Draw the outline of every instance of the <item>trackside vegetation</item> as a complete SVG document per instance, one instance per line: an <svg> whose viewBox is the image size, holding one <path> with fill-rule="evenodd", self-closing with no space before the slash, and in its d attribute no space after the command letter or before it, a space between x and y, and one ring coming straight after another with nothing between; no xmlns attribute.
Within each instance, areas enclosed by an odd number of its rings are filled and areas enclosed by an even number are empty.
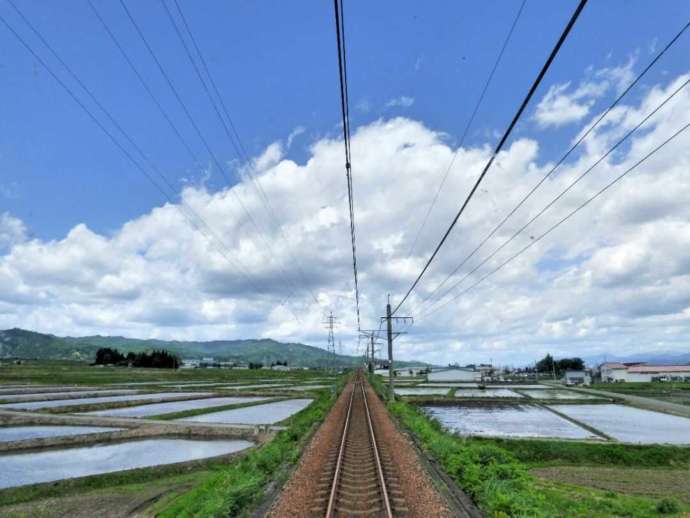
<svg viewBox="0 0 690 518"><path fill-rule="evenodd" d="M635 517L658 516L690 510L688 506L673 499L631 495L550 481L533 475L529 470L533 465L546 465L550 462L561 464L587 464L600 465L609 463L620 466L645 466L678 467L678 463L687 463L690 458L690 449L669 447L633 447L614 444L591 444L560 441L500 441L484 439L465 438L446 432L438 422L425 414L416 406L400 401L389 403L389 410L415 437L422 449L437 460L449 476L474 499L475 503L490 517L599 517L622 516ZM386 389L375 378L373 383L381 394Z"/></svg>
<svg viewBox="0 0 690 518"><path fill-rule="evenodd" d="M188 492L171 501L166 502L164 508L159 510L157 517L213 517L246 516L259 504L269 483L276 480L277 474L284 470L283 479L287 477L287 467L295 463L310 432L316 424L323 420L335 401L337 394L330 391L322 391L311 405L286 421L287 429L280 432L270 441L222 469ZM342 379L337 392L343 387Z"/></svg>

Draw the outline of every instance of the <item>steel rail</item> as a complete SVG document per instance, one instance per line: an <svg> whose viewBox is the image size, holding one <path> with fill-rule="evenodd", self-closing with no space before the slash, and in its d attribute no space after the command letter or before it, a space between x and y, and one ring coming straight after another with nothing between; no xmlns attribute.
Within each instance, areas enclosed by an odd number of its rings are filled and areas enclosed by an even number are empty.
<svg viewBox="0 0 690 518"><path fill-rule="evenodd" d="M375 459L378 476L385 507L386 517L391 518L393 517L391 507L380 458L374 431L366 394L364 387L364 383L360 383L360 387L361 389L367 417L369 431Z"/></svg>
<svg viewBox="0 0 690 518"><path fill-rule="evenodd" d="M326 518L333 518L335 511L335 503L337 490L340 478L347 436L349 428L350 418L355 390L354 385L350 396L346 418L341 440L338 457L328 503L326 514Z"/></svg>

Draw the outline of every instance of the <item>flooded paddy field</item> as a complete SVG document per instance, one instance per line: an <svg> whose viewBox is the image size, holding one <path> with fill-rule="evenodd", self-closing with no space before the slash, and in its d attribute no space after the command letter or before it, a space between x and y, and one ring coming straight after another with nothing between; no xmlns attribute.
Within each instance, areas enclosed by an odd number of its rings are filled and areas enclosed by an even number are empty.
<svg viewBox="0 0 690 518"><path fill-rule="evenodd" d="M83 391L93 391L102 390L101 388L86 386L81 387L73 386L55 385L57 386L21 385L0 385L0 397L10 394L36 394L58 392ZM107 386L104 390L110 390Z"/></svg>
<svg viewBox="0 0 690 518"><path fill-rule="evenodd" d="M75 398L109 396L132 394L140 392L133 389L111 390L97 390L90 389L88 390L57 392L24 393L10 394L0 394L0 400L10 402L33 401L56 399L68 399Z"/></svg>
<svg viewBox="0 0 690 518"><path fill-rule="evenodd" d="M285 387L283 390L305 391L308 390L319 390L324 389L330 387L330 385L315 384L313 385L302 385Z"/></svg>
<svg viewBox="0 0 690 518"><path fill-rule="evenodd" d="M169 399L199 396L212 395L212 393L192 392L158 392L160 393L139 394L115 396L92 397L72 399L24 402L0 404L0 409L11 409L32 410L70 406L77 406L91 404L114 403L126 401Z"/></svg>
<svg viewBox="0 0 690 518"><path fill-rule="evenodd" d="M478 388L480 384L476 383L454 382L429 382L425 383L421 383L415 386L422 387L437 387L460 388ZM396 385L398 382L396 379Z"/></svg>
<svg viewBox="0 0 690 518"><path fill-rule="evenodd" d="M88 426L71 426L67 425L51 426L32 425L30 426L16 426L0 427L0 443L5 442L18 441L32 439L54 437L60 437L76 435L81 435L104 432L109 432L121 430L121 428Z"/></svg>
<svg viewBox="0 0 690 518"><path fill-rule="evenodd" d="M577 400L600 399L596 396L560 389L547 389L539 390L530 389L522 391L523 394L534 399L575 399Z"/></svg>
<svg viewBox="0 0 690 518"><path fill-rule="evenodd" d="M637 408L614 404L584 405L555 405L550 407L567 416L599 430L617 440L624 442L647 444L661 443L676 444L690 444L690 419Z"/></svg>
<svg viewBox="0 0 690 518"><path fill-rule="evenodd" d="M406 396L411 395L444 395L448 394L450 389L442 387L434 388L422 388L413 387L409 388L396 388L394 392L398 395Z"/></svg>
<svg viewBox="0 0 690 518"><path fill-rule="evenodd" d="M522 395L509 389L501 388L488 388L486 389L459 389L455 391L455 397L458 398L466 397L477 398L524 398Z"/></svg>
<svg viewBox="0 0 690 518"><path fill-rule="evenodd" d="M441 406L427 405L422 407L425 412L437 419L446 429L461 435L470 435L492 437L520 438L527 437L576 439L591 439L596 437L593 433L557 415L545 408L533 405L525 405L465 406L456 405L450 406Z"/></svg>
<svg viewBox="0 0 690 518"><path fill-rule="evenodd" d="M202 459L238 452L255 444L245 440L202 440L180 439L147 439L115 444L102 444L86 447L71 448L4 455L0 455L0 463L3 468L0 472L0 488L7 488L79 477L102 474L131 469L157 466Z"/></svg>
<svg viewBox="0 0 690 518"><path fill-rule="evenodd" d="M217 397L211 398L148 404L122 408L100 410L80 413L80 415L88 415L118 417L146 417L171 413L229 405L264 401L269 398L263 397L242 397L234 396L232 397Z"/></svg>
<svg viewBox="0 0 690 518"><path fill-rule="evenodd" d="M238 390L261 389L275 389L288 387L291 385L287 385L283 384L261 384L239 385L234 385L220 386L215 388L224 389Z"/></svg>
<svg viewBox="0 0 690 518"><path fill-rule="evenodd" d="M291 399L241 408L209 413L180 419L178 421L209 423L234 424L248 424L252 425L269 424L273 424L288 418L307 407L312 401L312 399Z"/></svg>

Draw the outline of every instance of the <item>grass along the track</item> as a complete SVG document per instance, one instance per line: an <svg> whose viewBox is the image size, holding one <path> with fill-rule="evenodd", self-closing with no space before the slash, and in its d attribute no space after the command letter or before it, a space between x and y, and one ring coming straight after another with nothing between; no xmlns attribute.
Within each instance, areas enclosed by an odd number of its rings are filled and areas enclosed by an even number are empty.
<svg viewBox="0 0 690 518"><path fill-rule="evenodd" d="M421 447L438 461L451 478L468 493L489 517L558 517L607 518L613 516L641 517L654 516L679 511L690 512L690 506L668 495L640 496L560 482L537 476L529 469L540 464L592 462L601 467L607 465L607 459L620 466L662 466L657 469L666 469L678 460L680 467L687 466L690 450L672 447L638 447L614 444L599 445L558 441L503 441L466 438L447 433L437 421L427 416L419 408L401 401L389 404L389 410L416 438ZM385 390L380 381L374 378L373 383L380 393Z"/></svg>
<svg viewBox="0 0 690 518"><path fill-rule="evenodd" d="M207 478L190 491L174 499L155 506L151 511L164 518L193 517L220 517L248 515L259 503L266 487L272 481L280 483L287 477L287 467L295 463L298 459L307 438L316 425L322 421L330 410L345 381L341 380L336 393L323 390L310 406L290 418L285 422L287 429L280 432L269 442L240 459L226 466L216 474Z"/></svg>

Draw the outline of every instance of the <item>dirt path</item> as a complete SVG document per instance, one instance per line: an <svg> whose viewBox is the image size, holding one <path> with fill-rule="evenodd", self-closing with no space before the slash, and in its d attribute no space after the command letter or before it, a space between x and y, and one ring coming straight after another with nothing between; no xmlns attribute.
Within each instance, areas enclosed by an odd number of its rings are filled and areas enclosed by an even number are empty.
<svg viewBox="0 0 690 518"><path fill-rule="evenodd" d="M597 389L588 389L577 388L576 391L588 394L599 395L622 399L631 404L638 407L682 416L686 417L690 417L690 406L668 402L641 396L620 393Z"/></svg>
<svg viewBox="0 0 690 518"><path fill-rule="evenodd" d="M436 489L430 477L424 469L413 447L405 436L398 431L385 406L374 393L370 386L366 384L367 396L378 443L390 456L396 471L401 491L408 511L405 516L413 517L444 517L459 516L452 511ZM323 479L325 461L337 451L341 436L350 393L350 386L343 392L324 422L317 431L304 453L298 467L266 516L273 518L281 518L287 516L323 516L323 512L315 510L314 502L318 502L320 498L318 481Z"/></svg>

